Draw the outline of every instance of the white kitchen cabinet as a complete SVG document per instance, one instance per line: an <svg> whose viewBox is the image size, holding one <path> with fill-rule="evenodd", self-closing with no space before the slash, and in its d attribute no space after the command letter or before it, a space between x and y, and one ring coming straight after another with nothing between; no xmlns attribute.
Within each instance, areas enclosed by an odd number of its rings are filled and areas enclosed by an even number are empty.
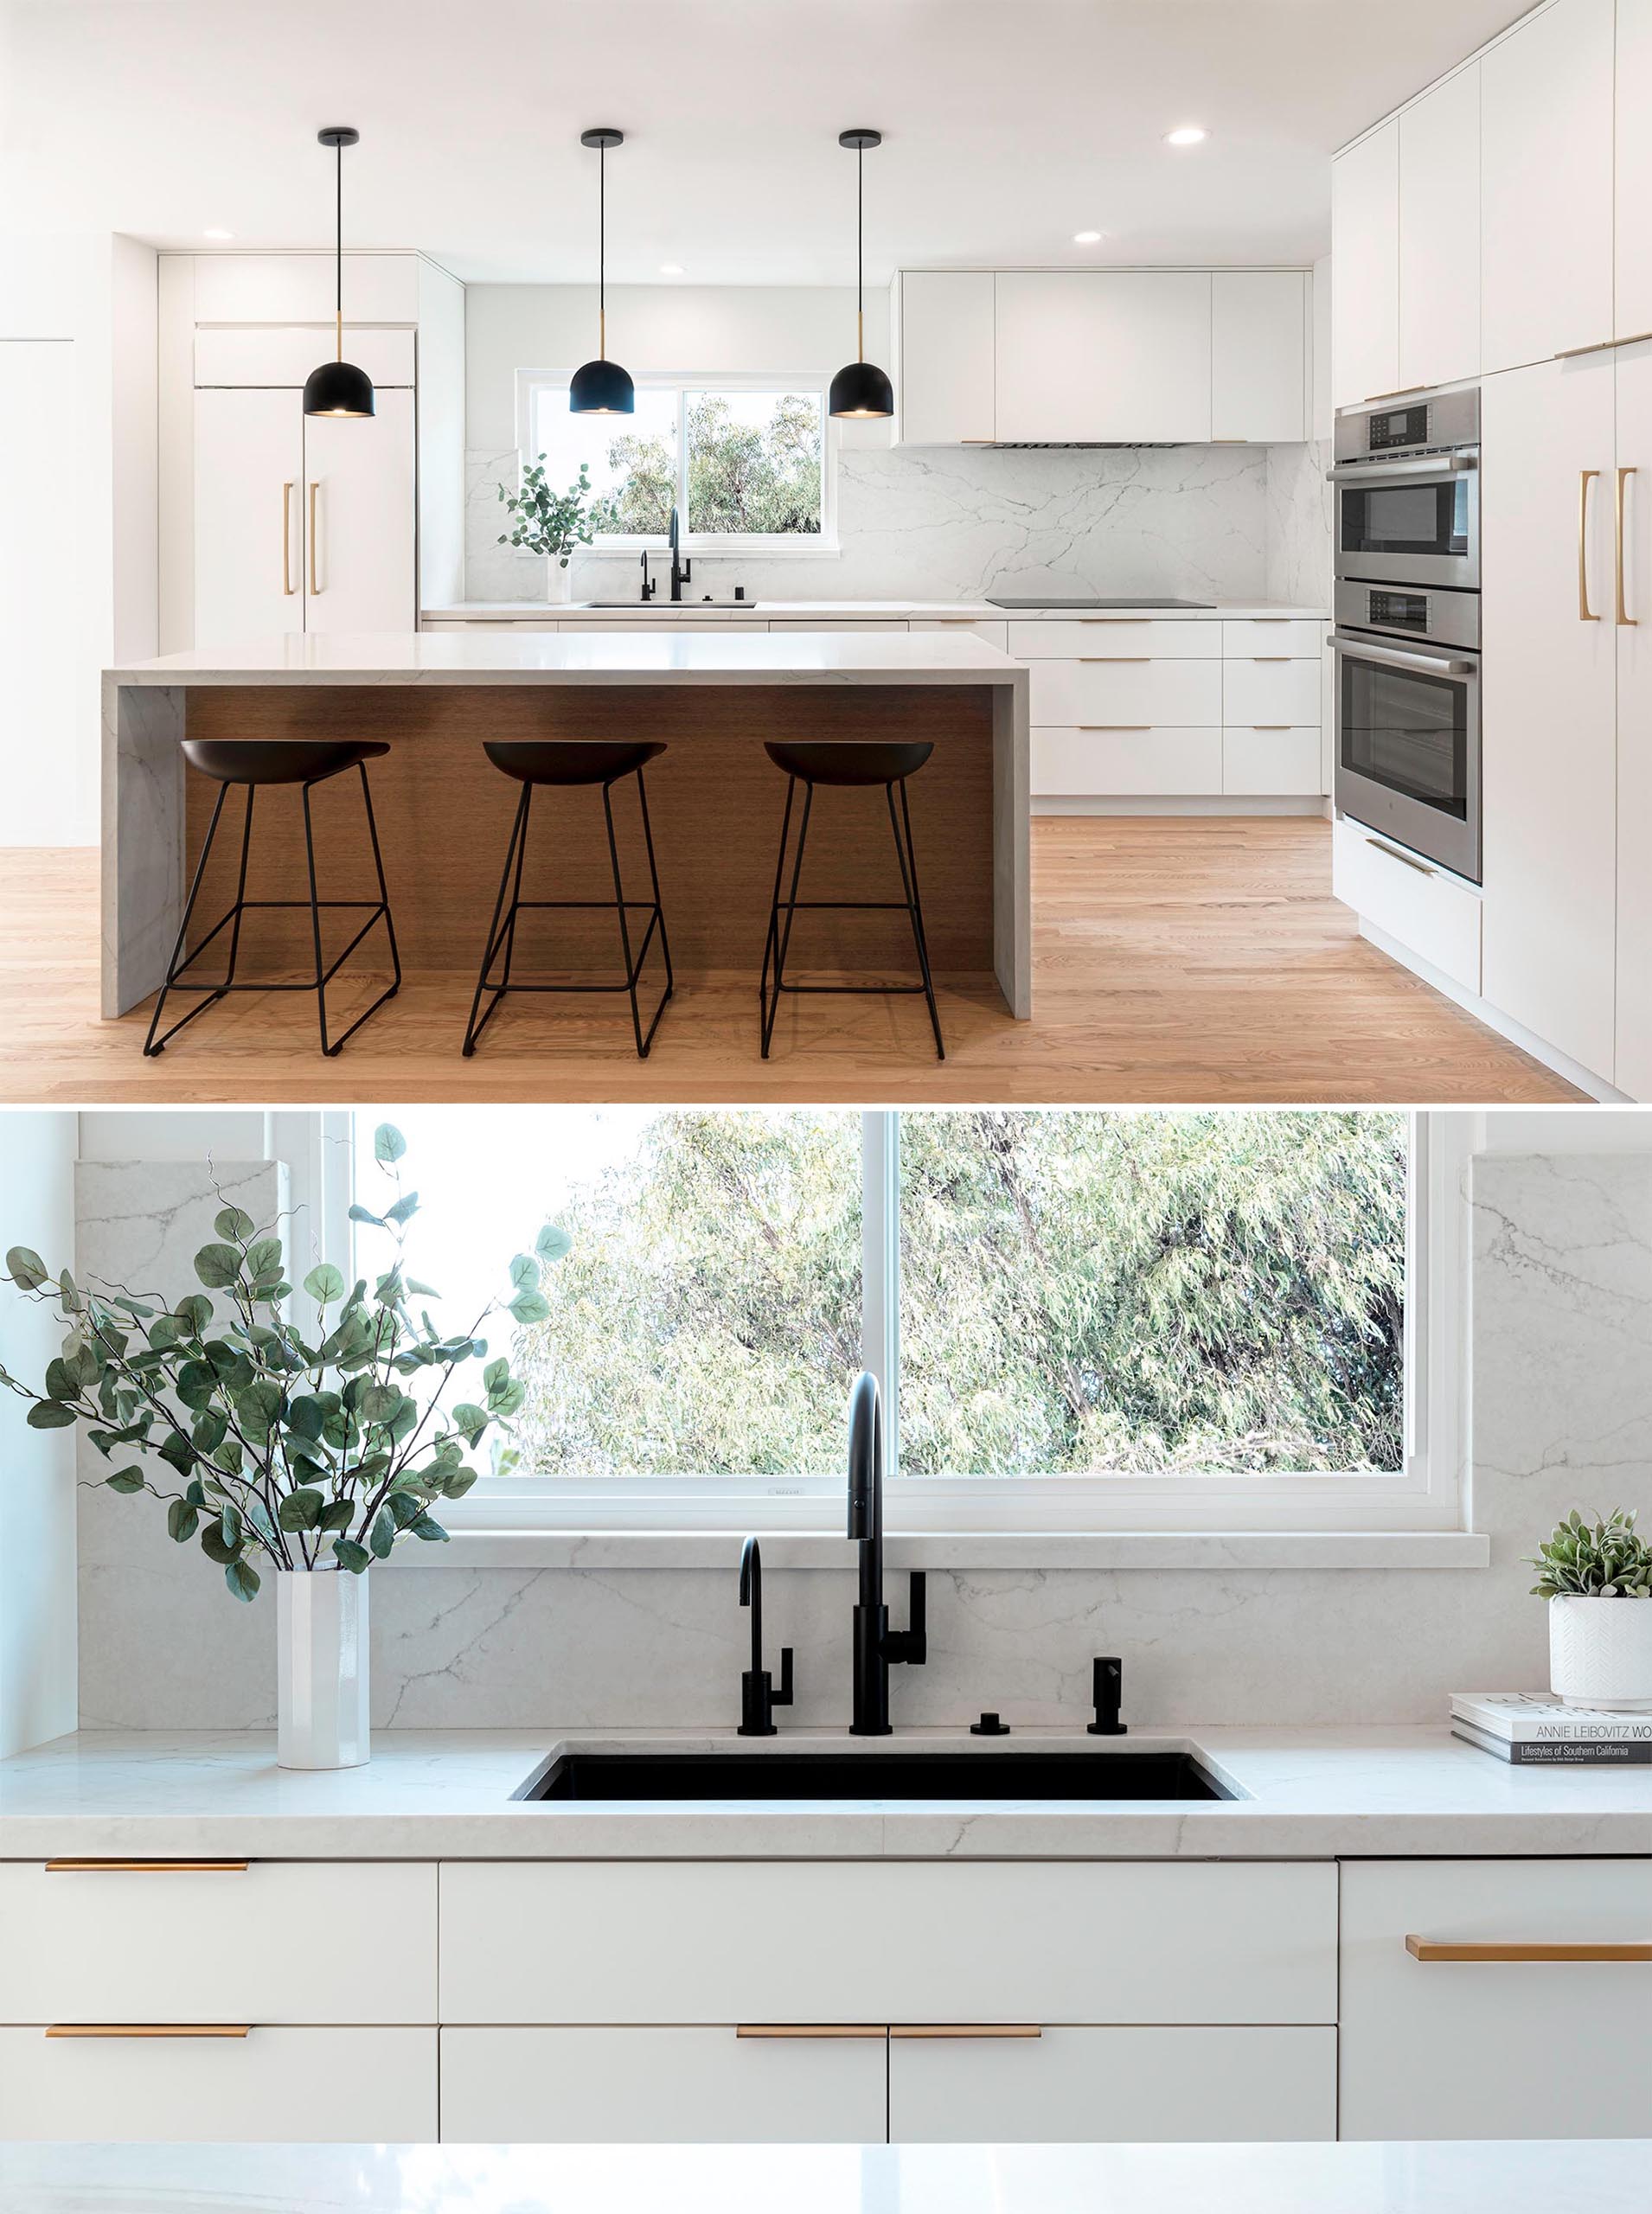
<svg viewBox="0 0 1652 2214"><path fill-rule="evenodd" d="M900 443L914 445L989 443L996 435L995 375L995 273L989 271L902 272L898 293L900 391L897 435Z"/></svg>
<svg viewBox="0 0 1652 2214"><path fill-rule="evenodd" d="M304 421L295 392L285 389L226 388L196 392L194 418L194 638L198 646L229 645L301 631L304 627Z"/></svg>
<svg viewBox="0 0 1652 2214"><path fill-rule="evenodd" d="M1623 347L1616 353L1617 496L1622 504L1622 594L1614 590L1617 744L1617 990L1615 1085L1636 1100L1652 1101L1652 343Z"/></svg>
<svg viewBox="0 0 1652 2214"><path fill-rule="evenodd" d="M955 635L974 635L1001 651L1008 651L1008 624L1006 620L977 620L951 617L913 618L906 626L912 633L948 631Z"/></svg>
<svg viewBox="0 0 1652 2214"><path fill-rule="evenodd" d="M1606 353L1535 366L1488 380L1482 390L1482 439L1488 460L1482 492L1483 788L1483 993L1492 1004L1597 1074L1609 1077L1614 1060L1617 822L1616 640L1613 611L1614 357Z"/></svg>
<svg viewBox="0 0 1652 2214"><path fill-rule="evenodd" d="M1226 795L1262 797L1277 796L1303 797L1322 796L1325 790L1321 727L1316 722L1300 726L1226 726L1222 733L1222 792Z"/></svg>
<svg viewBox="0 0 1652 2214"><path fill-rule="evenodd" d="M1107 727L1033 726L1029 739L1029 790L1038 797L1173 797L1210 796L1222 790L1223 733L1216 727L1180 728L1145 724Z"/></svg>
<svg viewBox="0 0 1652 2214"><path fill-rule="evenodd" d="M1219 622L1089 617L1009 623L1008 650L1015 657L1030 663L1043 659L1069 659L1088 656L1124 660L1184 658L1220 660L1224 625Z"/></svg>
<svg viewBox="0 0 1652 2214"><path fill-rule="evenodd" d="M1336 2136L1336 2032L1329 2027L1064 2026L1044 2030L1039 2038L892 2036L889 2046L889 2137L891 2142L1212 2142L1331 2140Z"/></svg>
<svg viewBox="0 0 1652 2214"><path fill-rule="evenodd" d="M1652 111L1652 0L1617 0L1616 16L1615 249L1615 333L1621 340L1652 333L1652 133L1647 127Z"/></svg>
<svg viewBox="0 0 1652 2214"><path fill-rule="evenodd" d="M1396 384L1402 387L1437 386L1473 378L1480 369L1480 79L1477 63L1461 70L1407 107L1399 118L1398 347Z"/></svg>
<svg viewBox="0 0 1652 2214"><path fill-rule="evenodd" d="M1001 441L1205 442L1212 437L1212 278L1207 271L999 272L996 285L996 437Z"/></svg>
<svg viewBox="0 0 1652 2214"><path fill-rule="evenodd" d="M1279 442L1301 440L1308 435L1307 278L1303 272L1218 271L1212 277L1212 369L1211 438L1219 442Z"/></svg>
<svg viewBox="0 0 1652 2214"><path fill-rule="evenodd" d="M107 2141L431 2142L438 2134L438 2031L433 2027L252 2027L245 2036L116 2035L48 2037L42 2026L0 2028L0 2140Z"/></svg>
<svg viewBox="0 0 1652 2214"><path fill-rule="evenodd" d="M1223 665L1217 661L1136 657L1101 653L1064 661L1041 660L1030 664L1030 718L1032 724L1100 728L1162 725L1178 726L1220 726L1222 720Z"/></svg>
<svg viewBox="0 0 1652 2214"><path fill-rule="evenodd" d="M729 2025L447 2028L441 2038L441 2133L445 2142L884 2142L887 2134L886 2039L881 2025L865 2036L742 2035Z"/></svg>
<svg viewBox="0 0 1652 2214"><path fill-rule="evenodd" d="M336 263L331 251L292 253L201 253L192 257L193 319L199 323L317 323L332 331L336 301ZM343 261L343 299L348 321L414 324L419 316L419 256L413 252L391 253L346 251Z"/></svg>
<svg viewBox="0 0 1652 2214"><path fill-rule="evenodd" d="M830 619L785 618L772 620L766 625L771 632L906 632L908 626L905 620L852 618L847 619Z"/></svg>
<svg viewBox="0 0 1652 2214"><path fill-rule="evenodd" d="M1399 387L1399 124L1391 119L1337 156L1332 165L1333 287L1332 291L1332 398L1336 407L1353 405Z"/></svg>
<svg viewBox="0 0 1652 2214"><path fill-rule="evenodd" d="M1482 991L1482 900L1465 880L1419 859L1348 818L1339 817L1332 826L1332 886L1334 895L1362 918L1471 993Z"/></svg>
<svg viewBox="0 0 1652 2214"><path fill-rule="evenodd" d="M194 379L196 387L223 385L276 385L301 387L312 370L335 355L336 336L331 325L199 327L195 333ZM364 370L377 388L415 383L415 333L411 330L347 325L343 335L344 357Z"/></svg>
<svg viewBox="0 0 1652 2214"><path fill-rule="evenodd" d="M414 628L417 605L415 561L415 432L413 394L407 389L386 389L375 394L375 415L363 421L304 419L305 630L326 632L404 631Z"/></svg>
<svg viewBox="0 0 1652 2214"><path fill-rule="evenodd" d="M1320 705L1321 668L1319 658L1252 655L1226 659L1223 664L1223 723L1246 726L1305 726L1317 721Z"/></svg>
<svg viewBox="0 0 1652 2214"><path fill-rule="evenodd" d="M1652 2070L1652 1961L1418 1958L1407 1945L1489 1948L1494 1955L1537 1946L1564 1948L1645 1943L1652 1922L1652 1860L1366 1861L1343 1865L1341 1902L1341 2132L1348 2139L1616 2137L1643 2129L1647 2081Z"/></svg>
<svg viewBox="0 0 1652 2214"><path fill-rule="evenodd" d="M1489 373L1542 361L1565 350L1604 342L1613 336L1614 0L1558 0L1553 8L1529 17L1486 54L1481 64L1482 369Z"/></svg>
<svg viewBox="0 0 1652 2214"><path fill-rule="evenodd" d="M1273 617L1228 619L1220 624L1225 657L1233 660L1281 656L1321 660L1323 643L1323 625L1316 619Z"/></svg>

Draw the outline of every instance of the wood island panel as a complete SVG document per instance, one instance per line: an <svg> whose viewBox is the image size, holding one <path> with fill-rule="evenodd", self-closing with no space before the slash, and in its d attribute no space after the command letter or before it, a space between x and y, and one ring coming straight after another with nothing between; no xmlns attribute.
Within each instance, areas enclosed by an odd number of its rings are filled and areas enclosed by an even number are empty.
<svg viewBox="0 0 1652 2214"><path fill-rule="evenodd" d="M495 770L481 751L484 738L642 738L668 746L646 773L665 916L678 977L749 968L756 989L778 846L786 780L763 752L765 739L932 740L937 751L907 787L929 946L938 973L989 976L993 966L992 698L981 687L192 687L186 698L189 735L224 739L321 735L387 740L393 751L368 768L405 971L473 972L489 924L520 786ZM882 789L816 791L800 898L899 899L900 885ZM612 897L599 790L535 791L524 898ZM799 977L843 971L905 981L913 969L905 917L800 917L789 969ZM374 889L357 778L351 773L311 792L321 898L368 898ZM307 890L298 790L276 787L256 797L249 899L303 899ZM519 938L518 973L556 976L562 967L618 966L617 926L610 915L535 918ZM241 943L242 976L288 974L309 956L308 917L251 918ZM234 896L244 791L229 794L191 937L211 926ZM647 873L633 779L611 794L628 899L647 897ZM193 873L219 787L192 771L186 774L188 867ZM329 953L355 930L353 919L331 918ZM382 958L378 931L355 958ZM221 937L201 965L210 975Z"/></svg>

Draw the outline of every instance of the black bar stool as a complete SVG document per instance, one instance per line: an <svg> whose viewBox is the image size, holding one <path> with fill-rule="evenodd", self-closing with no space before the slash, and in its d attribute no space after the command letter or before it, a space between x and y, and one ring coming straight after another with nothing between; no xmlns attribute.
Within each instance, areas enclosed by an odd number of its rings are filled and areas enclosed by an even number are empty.
<svg viewBox="0 0 1652 2214"><path fill-rule="evenodd" d="M923 994L926 1001L938 1059L945 1057L929 963L916 870L906 789L906 780L926 763L933 749L931 743L868 742L768 742L765 751L789 778L777 871L759 989L762 1058L768 1058L781 993ZM883 785L905 896L899 901L800 900L797 895L816 784L842 788ZM799 909L905 912L910 918L922 982L909 985L834 985L788 983L783 976L794 915ZM799 782L805 789L788 898L781 898L795 791ZM893 796L898 786L900 797L899 818Z"/></svg>
<svg viewBox="0 0 1652 2214"><path fill-rule="evenodd" d="M644 766L666 751L663 743L571 740L484 741L484 750L492 765L522 785L463 1048L464 1056L471 1057L486 1024L507 992L628 994L637 1055L645 1059L674 984L644 777ZM572 787L601 786L614 890L613 900L523 900L521 895L532 793L537 786ZM518 912L534 910L609 910L618 914L624 975L618 982L552 984L515 982L510 976ZM650 874L651 900L630 902L624 898L611 797L613 784L635 775ZM641 1024L637 986L656 927L665 966L666 987L645 1034ZM628 914L628 909L644 909L650 917L633 959ZM504 966L498 983L490 982L490 973L503 949ZM481 1012L484 994L492 995Z"/></svg>
<svg viewBox="0 0 1652 2214"><path fill-rule="evenodd" d="M334 1057L363 1022L400 989L401 972L365 764L390 752L387 742L327 739L182 741L185 761L221 786L144 1051L157 1056L177 1032L230 992L313 991L317 994L322 1051ZM310 795L313 787L353 768L358 770L378 886L377 900L321 900L318 896ZM255 792L259 786L301 785L310 898L306 900L249 900L245 897ZM242 915L253 909L307 909L311 918L315 977L298 982L235 982ZM394 982L336 1040L329 1040L325 988L381 917L385 925L394 969ZM186 957L183 949L228 792L237 784L247 791L236 896L234 904ZM368 910L365 922L330 965L323 968L321 913L332 909ZM227 926L230 931L227 967L223 979L215 984L185 981L184 974ZM166 1000L174 990L204 994L198 1005L157 1037Z"/></svg>

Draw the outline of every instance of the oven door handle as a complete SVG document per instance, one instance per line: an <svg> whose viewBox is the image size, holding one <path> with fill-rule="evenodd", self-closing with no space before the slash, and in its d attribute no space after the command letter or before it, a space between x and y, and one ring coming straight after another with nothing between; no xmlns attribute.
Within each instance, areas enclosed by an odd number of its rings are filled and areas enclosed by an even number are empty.
<svg viewBox="0 0 1652 2214"><path fill-rule="evenodd" d="M1478 467L1477 457L1471 453L1460 451L1390 462L1355 462L1334 464L1327 472L1328 480L1333 483L1360 483L1369 484L1399 483L1430 477L1443 480L1473 473Z"/></svg>
<svg viewBox="0 0 1652 2214"><path fill-rule="evenodd" d="M1477 678L1480 669L1477 662L1401 649L1368 641L1365 638L1333 631L1329 642L1333 649L1354 654L1377 663L1430 675Z"/></svg>

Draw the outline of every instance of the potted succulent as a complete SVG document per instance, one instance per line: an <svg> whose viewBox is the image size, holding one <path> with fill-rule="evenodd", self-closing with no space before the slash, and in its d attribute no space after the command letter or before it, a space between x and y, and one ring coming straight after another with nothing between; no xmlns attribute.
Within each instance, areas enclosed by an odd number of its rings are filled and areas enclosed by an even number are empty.
<svg viewBox="0 0 1652 2214"><path fill-rule="evenodd" d="M1617 1510L1591 1523L1575 1509L1557 1527L1530 1564L1540 1572L1532 1591L1549 1603L1551 1689L1566 1705L1595 1710L1652 1711L1652 1604L1635 1604L1652 1598L1652 1545L1635 1532L1636 1511Z"/></svg>
<svg viewBox="0 0 1652 2214"><path fill-rule="evenodd" d="M469 1459L491 1425L508 1426L525 1396L505 1357L490 1359L480 1329L496 1311L523 1325L547 1316L541 1270L568 1249L566 1234L551 1225L509 1265L510 1292L461 1334L445 1334L410 1302L437 1296L405 1271L403 1247L418 1194L400 1189L401 1134L385 1123L375 1131L375 1155L394 1189L381 1215L357 1205L349 1212L393 1235L395 1257L371 1289L323 1262L304 1278L318 1317L312 1337L294 1326L282 1237L227 1205L194 1261L198 1284L169 1306L161 1296L51 1274L37 1253L13 1246L4 1273L25 1296L57 1308L67 1334L38 1392L0 1366L0 1384L29 1402L27 1422L37 1430L80 1426L110 1468L102 1484L161 1505L173 1541L198 1546L238 1601L253 1602L272 1571L278 1622L278 1759L282 1767L343 1768L368 1760L368 1569L401 1541L444 1542L440 1502L461 1497L477 1480ZM481 1362L477 1395L443 1411L442 1399L458 1371Z"/></svg>
<svg viewBox="0 0 1652 2214"><path fill-rule="evenodd" d="M570 596L569 561L575 545L591 545L595 534L586 508L591 489L587 464L581 463L578 481L560 495L550 489L545 470L546 455L541 451L535 461L523 469L519 489L512 493L503 483L497 486L497 496L512 518L510 529L500 534L497 542L547 557L547 599L553 604L566 604Z"/></svg>

